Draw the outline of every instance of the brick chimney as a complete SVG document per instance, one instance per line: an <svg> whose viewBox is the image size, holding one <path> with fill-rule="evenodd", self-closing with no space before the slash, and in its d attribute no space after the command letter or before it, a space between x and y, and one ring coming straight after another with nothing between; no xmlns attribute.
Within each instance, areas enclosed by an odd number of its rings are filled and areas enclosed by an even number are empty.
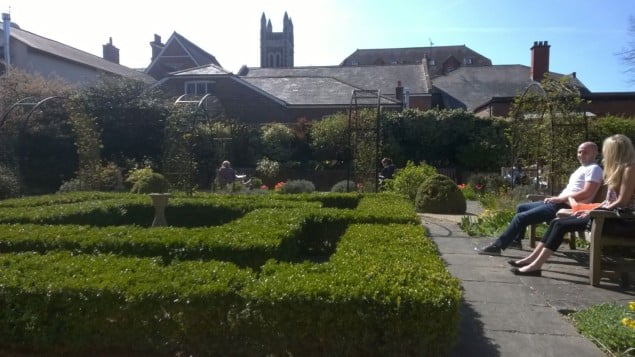
<svg viewBox="0 0 635 357"><path fill-rule="evenodd" d="M161 41L161 36L154 34L154 41L150 42L150 45L152 49L152 56L151 60L154 61L155 59L163 49L164 45Z"/></svg>
<svg viewBox="0 0 635 357"><path fill-rule="evenodd" d="M10 14L6 13L2 13L3 29L3 36L4 58L0 59L4 61L6 66L7 71L10 64L11 64L10 43L11 19Z"/></svg>
<svg viewBox="0 0 635 357"><path fill-rule="evenodd" d="M119 64L119 49L112 44L112 37L109 38L109 43L103 45L103 58L109 61L114 63Z"/></svg>
<svg viewBox="0 0 635 357"><path fill-rule="evenodd" d="M530 75L531 79L538 82L542 80L545 73L549 72L549 52L550 46L547 41L536 41L531 48L531 64Z"/></svg>

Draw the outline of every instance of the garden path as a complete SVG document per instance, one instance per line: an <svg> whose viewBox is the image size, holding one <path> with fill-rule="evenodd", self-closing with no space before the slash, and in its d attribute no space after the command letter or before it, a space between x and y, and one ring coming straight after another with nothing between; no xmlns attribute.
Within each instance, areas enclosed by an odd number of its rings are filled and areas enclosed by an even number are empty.
<svg viewBox="0 0 635 357"><path fill-rule="evenodd" d="M565 245L543 268L543 277L532 277L516 276L510 273L506 260L527 255L529 249L527 241L523 241L524 250L508 249L499 257L476 255L474 248L490 241L493 237L481 238L470 237L457 226L463 215L419 214L422 224L426 227L428 234L436 243L449 271L460 280L464 290L461 311L461 321L458 341L450 356L604 356L603 352L590 341L578 333L564 315L598 303L611 302L626 303L635 299L635 290L621 290L618 285L603 281L601 287L594 287L588 284L588 253L583 250L569 250ZM476 202L468 202L468 214L477 214L482 210Z"/></svg>

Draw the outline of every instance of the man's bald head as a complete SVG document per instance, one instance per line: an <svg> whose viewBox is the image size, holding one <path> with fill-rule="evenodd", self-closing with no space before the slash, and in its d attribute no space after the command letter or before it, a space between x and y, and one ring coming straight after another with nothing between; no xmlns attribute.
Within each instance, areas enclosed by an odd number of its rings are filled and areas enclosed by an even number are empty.
<svg viewBox="0 0 635 357"><path fill-rule="evenodd" d="M577 157L582 165L587 165L595 162L597 156L599 152L597 145L593 142L585 142L581 144L578 148L577 153Z"/></svg>

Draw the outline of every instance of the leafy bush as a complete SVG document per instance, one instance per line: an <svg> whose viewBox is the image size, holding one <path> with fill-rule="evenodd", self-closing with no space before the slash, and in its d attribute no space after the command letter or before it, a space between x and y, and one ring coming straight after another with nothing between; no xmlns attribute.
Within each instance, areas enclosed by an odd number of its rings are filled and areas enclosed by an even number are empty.
<svg viewBox="0 0 635 357"><path fill-rule="evenodd" d="M387 180L387 190L408 196L413 201L416 199L417 191L423 182L428 178L437 173L436 169L433 167L424 163L420 163L419 165L415 165L412 161L408 161L405 167L397 171L393 180Z"/></svg>
<svg viewBox="0 0 635 357"><path fill-rule="evenodd" d="M294 133L290 128L283 124L277 123L272 123L263 128L261 139L263 146L264 155L277 161L289 161L293 152L292 148L296 138Z"/></svg>
<svg viewBox="0 0 635 357"><path fill-rule="evenodd" d="M355 182L354 181L346 180L341 180L332 186L330 191L333 192L353 192L357 190L357 187Z"/></svg>
<svg viewBox="0 0 635 357"><path fill-rule="evenodd" d="M416 196L415 203L416 210L419 212L458 214L463 214L466 210L466 202L465 198L453 180L446 176L441 174L437 174L430 177L424 182L420 186Z"/></svg>
<svg viewBox="0 0 635 357"><path fill-rule="evenodd" d="M3 166L0 166L0 199L4 199L13 197L17 197L19 194L19 182L17 176L9 169Z"/></svg>
<svg viewBox="0 0 635 357"><path fill-rule="evenodd" d="M280 186L279 190L277 192L284 194L297 193L310 193L315 191L315 186L312 182L307 180L300 179L298 180L291 180L287 181L284 185Z"/></svg>
<svg viewBox="0 0 635 357"><path fill-rule="evenodd" d="M87 191L91 191L91 186L79 178L76 177L62 183L58 191L60 193L76 192Z"/></svg>
<svg viewBox="0 0 635 357"><path fill-rule="evenodd" d="M143 177L132 186L131 193L163 193L168 192L169 187L169 183L166 178L162 175L158 173L153 173L148 176Z"/></svg>
<svg viewBox="0 0 635 357"><path fill-rule="evenodd" d="M276 161L264 157L257 162L256 170L258 174L259 174L264 178L271 181L275 180L278 176L280 171L280 163Z"/></svg>
<svg viewBox="0 0 635 357"><path fill-rule="evenodd" d="M125 181L125 182L130 184L133 186L139 181L148 177L151 176L154 172L151 167L144 167L142 168L134 168L129 171L128 176Z"/></svg>

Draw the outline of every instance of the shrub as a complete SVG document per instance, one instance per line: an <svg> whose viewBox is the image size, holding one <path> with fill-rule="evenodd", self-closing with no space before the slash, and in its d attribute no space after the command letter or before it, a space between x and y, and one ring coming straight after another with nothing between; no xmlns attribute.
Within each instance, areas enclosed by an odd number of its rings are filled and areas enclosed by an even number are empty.
<svg viewBox="0 0 635 357"><path fill-rule="evenodd" d="M134 184L131 190L132 193L161 193L168 192L169 184L166 178L162 175L158 173L152 173L152 174L141 179Z"/></svg>
<svg viewBox="0 0 635 357"><path fill-rule="evenodd" d="M79 178L76 177L62 183L62 184L58 190L58 193L76 192L85 191L91 191L91 186Z"/></svg>
<svg viewBox="0 0 635 357"><path fill-rule="evenodd" d="M151 167L144 167L142 168L134 168L129 171L128 176L125 181L125 182L130 184L134 186L137 182L150 176L151 176L154 172Z"/></svg>
<svg viewBox="0 0 635 357"><path fill-rule="evenodd" d="M405 167L397 171L393 180L389 180L386 182L387 186L387 190L408 196L411 200L415 200L419 186L429 177L437 173L436 169L433 167L424 163L420 163L419 165L415 165L412 161L408 161Z"/></svg>
<svg viewBox="0 0 635 357"><path fill-rule="evenodd" d="M280 186L279 190L277 192L285 194L296 193L310 193L315 191L315 185L311 181L305 180L299 179L301 180L291 180L287 181L284 185Z"/></svg>
<svg viewBox="0 0 635 357"><path fill-rule="evenodd" d="M0 166L0 199L4 199L18 196L20 187L18 179L16 175L9 169L3 166Z"/></svg>
<svg viewBox="0 0 635 357"><path fill-rule="evenodd" d="M466 209L466 202L465 198L455 183L448 176L437 174L428 178L425 182L421 184L417 193L415 201L415 207L418 212L461 214L465 213Z"/></svg>
<svg viewBox="0 0 635 357"><path fill-rule="evenodd" d="M262 176L265 180L271 181L275 180L278 176L280 171L280 163L276 161L271 160L265 157L257 162L256 170L258 174Z"/></svg>
<svg viewBox="0 0 635 357"><path fill-rule="evenodd" d="M355 182L354 181L346 180L341 180L332 186L330 191L333 192L353 192L357 190L357 186Z"/></svg>

